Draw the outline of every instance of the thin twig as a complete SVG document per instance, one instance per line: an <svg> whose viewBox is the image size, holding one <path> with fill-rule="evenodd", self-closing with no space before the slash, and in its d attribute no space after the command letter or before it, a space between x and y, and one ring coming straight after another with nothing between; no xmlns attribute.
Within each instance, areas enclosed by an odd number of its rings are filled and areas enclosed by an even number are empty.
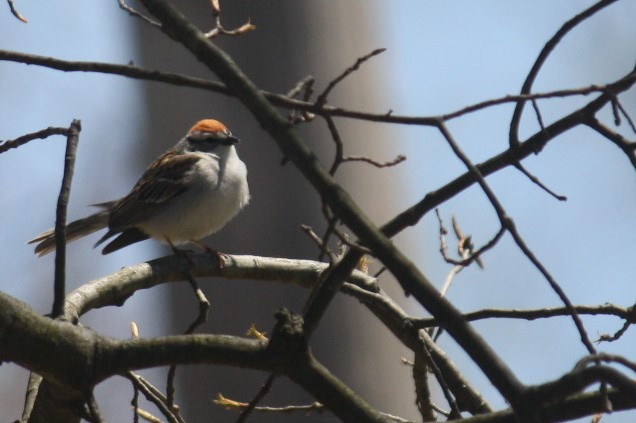
<svg viewBox="0 0 636 423"><path fill-rule="evenodd" d="M506 229L522 252L542 275L559 298L569 311L579 333L581 341L590 354L595 354L596 350L589 338L582 322L570 300L564 291L544 266L537 258L527 245L517 230L513 220L507 213L487 183L479 170L468 158L460 148L444 123L440 122L438 128L457 157L461 160L477 181L484 193L485 193L496 212L502 227Z"/></svg>
<svg viewBox="0 0 636 423"><path fill-rule="evenodd" d="M469 322L487 319L501 318L531 320L561 316L565 317L569 315L569 310L564 307L556 307L552 308L530 309L527 310L513 309L484 309L464 314L463 318ZM596 315L615 316L633 324L636 323L636 309L633 307L620 307L610 304L595 306L590 306L576 305L574 307L579 315ZM414 327L422 329L432 327L439 326L439 322L434 318L425 318L423 319L415 319L411 321Z"/></svg>
<svg viewBox="0 0 636 423"><path fill-rule="evenodd" d="M631 326L634 323L630 321L626 321L621 328L612 335L604 334L600 335L598 339L596 341L597 343L604 342L613 342L619 340L626 332Z"/></svg>
<svg viewBox="0 0 636 423"><path fill-rule="evenodd" d="M140 391L145 397L149 401L156 406L168 421L170 423L181 423L171 408L167 405L165 396L155 387L142 377L131 372L128 372L124 375L132 382L134 387Z"/></svg>
<svg viewBox="0 0 636 423"><path fill-rule="evenodd" d="M196 297L199 305L199 312L196 318L189 326L183 334L193 334L197 327L198 327L207 321L209 313L210 304L203 292L200 288L195 278L188 272L186 272L185 276L194 291ZM177 365L175 364L169 367L167 379L166 395L167 399L166 401L168 406L172 409L174 406L174 397L175 391L174 382L176 375ZM175 411L175 415L178 417L179 413Z"/></svg>
<svg viewBox="0 0 636 423"><path fill-rule="evenodd" d="M311 227L307 225L301 224L300 227L317 246L320 250L321 254L323 254L323 252L328 255L332 264L336 260L336 256L328 247L324 242L322 238L319 237Z"/></svg>
<svg viewBox="0 0 636 423"><path fill-rule="evenodd" d="M321 106L327 103L327 98L330 93L336 86L339 83L343 80L348 76L359 69L362 64L373 57L378 55L382 53L387 50L384 48L378 48L363 56L357 59L355 63L344 71L344 72L331 81L322 93L318 96L316 101L316 105Z"/></svg>
<svg viewBox="0 0 636 423"><path fill-rule="evenodd" d="M136 384L133 384L133 396L131 400L131 405L133 409L133 423L139 423L139 413L138 415L139 407L139 394L140 390Z"/></svg>
<svg viewBox="0 0 636 423"><path fill-rule="evenodd" d="M329 174L333 176L336 172L343 160L344 154L344 144L337 128L334 121L330 116L323 117L326 122L336 149L333 162L329 170Z"/></svg>
<svg viewBox="0 0 636 423"><path fill-rule="evenodd" d="M253 24L252 25L249 18L246 23L237 28L233 30L227 30L222 26L221 21L221 11L220 4L218 0L210 0L210 4L212 11L213 15L214 25L213 29L207 32L205 36L210 39L217 37L219 35L235 36L244 34L253 30L257 28Z"/></svg>
<svg viewBox="0 0 636 423"><path fill-rule="evenodd" d="M43 379L41 376L33 372L32 371L29 375L28 385L27 386L23 411L20 422L26 422L30 421L31 414L37 398L38 394L39 387Z"/></svg>
<svg viewBox="0 0 636 423"><path fill-rule="evenodd" d="M273 373L268 376L266 381L263 385L259 391L255 396L244 409L241 413L236 423L244 423L260 401L269 393L277 376L277 375Z"/></svg>
<svg viewBox="0 0 636 423"><path fill-rule="evenodd" d="M378 168L382 168L391 167L401 163L406 160L406 156L402 155L398 155L393 159L389 161L385 162L379 162L364 156L351 156L343 157L341 162L365 162L370 164Z"/></svg>
<svg viewBox="0 0 636 423"><path fill-rule="evenodd" d="M145 15L133 8L128 5L125 0L118 0L118 3L121 9L133 16L139 18L153 26L157 27L161 27L161 24L158 22Z"/></svg>
<svg viewBox="0 0 636 423"><path fill-rule="evenodd" d="M617 363L622 365L626 367L632 371L636 373L636 362L631 361L622 356L617 355L613 354L604 353L600 353L595 355L585 357L577 362L576 366L574 367L573 371L577 371L585 367L589 364L593 362L595 363L599 361L611 363Z"/></svg>
<svg viewBox="0 0 636 423"><path fill-rule="evenodd" d="M0 141L0 154L14 148L17 148L31 141L38 139L44 139L51 136L56 135L61 135L68 136L69 128L51 127L32 133L21 136L13 140Z"/></svg>
<svg viewBox="0 0 636 423"><path fill-rule="evenodd" d="M446 244L445 237L447 231L444 226L443 222L438 209L435 209L439 224L439 228L440 251L444 260L448 263L458 267L459 268L450 272L458 273L464 267L470 265L473 261L477 263L480 268L484 267L481 255L495 246L507 230L502 226L491 240L475 251L470 235L465 237L461 232L454 217L453 218L453 226L458 237L458 249L461 259L457 260L448 256L448 248ZM442 291L443 292L447 291L446 282ZM449 274L447 278L452 276Z"/></svg>
<svg viewBox="0 0 636 423"><path fill-rule="evenodd" d="M435 376L436 379L451 410L449 418L458 418L461 416L461 412L456 401L455 400L448 385L445 380L444 376L432 355L428 349L425 342L423 342L422 347L419 351L424 357L429 367ZM420 332L421 338L428 337L428 334Z"/></svg>
<svg viewBox="0 0 636 423"><path fill-rule="evenodd" d="M300 227L302 231L306 233L309 237L318 247L322 249L323 247L323 240L313 231L312 227L301 223Z"/></svg>
<svg viewBox="0 0 636 423"><path fill-rule="evenodd" d="M551 53L565 35L579 24L599 11L617 1L618 0L601 0L564 23L561 27L544 46L528 74L521 90L522 95L530 93L533 84L541 68ZM522 98L517 103L511 120L509 134L509 142L511 147L515 147L519 144L518 133L519 126L525 102Z"/></svg>
<svg viewBox="0 0 636 423"><path fill-rule="evenodd" d="M615 100L615 101L618 108L628 122L629 125L632 131L636 134L636 125L634 121L629 114L625 109L622 104L619 100L617 96Z"/></svg>
<svg viewBox="0 0 636 423"><path fill-rule="evenodd" d="M64 302L66 294L65 287L66 253L66 224L67 210L74 169L77 146L79 141L79 134L81 130L81 122L78 120L73 120L68 130L66 148L64 162L64 170L60 192L57 200L55 230L56 244L55 269L54 282L54 298L52 310L52 317L56 318L63 315L64 311Z"/></svg>
<svg viewBox="0 0 636 423"><path fill-rule="evenodd" d="M286 96L290 98L295 98L302 93L303 94L303 98L306 102L309 99L313 91L313 85L315 82L314 76L308 75L299 81L291 90L287 92Z"/></svg>
<svg viewBox="0 0 636 423"><path fill-rule="evenodd" d="M632 165L636 168L636 143L628 140L620 134L612 130L594 117L592 117L583 123L613 143L620 148L630 161Z"/></svg>
<svg viewBox="0 0 636 423"><path fill-rule="evenodd" d="M338 224L338 220L336 216L333 215L325 201L321 199L322 201L321 209L327 224L322 240L323 247L320 252L318 256L318 261L323 261L326 255L330 253L327 249L329 244L330 238L334 233Z"/></svg>
<svg viewBox="0 0 636 423"><path fill-rule="evenodd" d="M13 1L14 0L7 0L8 4L10 8L11 13L19 20L24 23L28 23L28 20L21 14L18 11L15 7Z"/></svg>
<svg viewBox="0 0 636 423"><path fill-rule="evenodd" d="M301 94L303 102L308 102L313 93L313 86L315 81L313 77L309 75L304 78L297 83L286 95L289 98L294 99ZM294 124L302 122L307 122L311 121L315 118L315 114L305 111L300 111L292 109L288 118L290 122Z"/></svg>
<svg viewBox="0 0 636 423"><path fill-rule="evenodd" d="M541 182L537 177L532 174L520 163L516 163L514 166L528 178L531 182L535 184L540 188L556 199L560 201L567 201L567 197L563 195L558 194L553 191Z"/></svg>
<svg viewBox="0 0 636 423"><path fill-rule="evenodd" d="M138 422L139 417L143 418L146 421L150 423L162 423L161 419L153 415L149 412L145 410L138 408L136 411L135 418Z"/></svg>
<svg viewBox="0 0 636 423"><path fill-rule="evenodd" d="M310 404L300 405L290 405L278 407L268 406L257 406L253 408L253 411L267 413L285 413L304 412L308 413L312 411L316 411L321 412L325 410L324 405L318 402L314 402ZM218 393L218 397L212 401L214 403L226 409L230 409L245 410L249 405L249 403L241 402L227 398Z"/></svg>
<svg viewBox="0 0 636 423"><path fill-rule="evenodd" d="M536 99L530 99L531 103L535 112L535 114L541 130L548 138L549 134L546 130L542 116L542 115L539 108L538 103Z"/></svg>

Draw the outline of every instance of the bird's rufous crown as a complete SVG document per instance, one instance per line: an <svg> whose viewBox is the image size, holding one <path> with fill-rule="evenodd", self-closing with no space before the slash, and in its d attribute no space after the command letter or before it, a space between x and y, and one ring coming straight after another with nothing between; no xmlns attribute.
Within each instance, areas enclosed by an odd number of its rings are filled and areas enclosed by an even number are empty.
<svg viewBox="0 0 636 423"><path fill-rule="evenodd" d="M210 133L228 131L225 125L219 121L214 119L204 119L199 121L193 126L192 126L188 132L188 134L195 132L205 132Z"/></svg>

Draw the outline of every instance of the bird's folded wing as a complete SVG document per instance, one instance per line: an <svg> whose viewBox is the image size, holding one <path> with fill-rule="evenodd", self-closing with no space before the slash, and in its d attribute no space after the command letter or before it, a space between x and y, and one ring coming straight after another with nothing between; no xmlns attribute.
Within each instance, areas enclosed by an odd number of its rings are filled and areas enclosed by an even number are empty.
<svg viewBox="0 0 636 423"><path fill-rule="evenodd" d="M189 183L190 173L194 166L201 158L195 154L179 153L172 150L164 154L147 169L130 193L116 204L111 213L109 224L111 231L118 232L131 227L153 215L160 208L187 190Z"/></svg>

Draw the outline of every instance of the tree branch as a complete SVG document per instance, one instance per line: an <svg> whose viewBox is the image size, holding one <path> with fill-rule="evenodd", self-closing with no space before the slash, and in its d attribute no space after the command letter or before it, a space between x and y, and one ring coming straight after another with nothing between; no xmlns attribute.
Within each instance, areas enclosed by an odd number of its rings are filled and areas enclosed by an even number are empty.
<svg viewBox="0 0 636 423"><path fill-rule="evenodd" d="M163 283L183 280L183 275L188 271L195 277L222 277L230 279L250 279L274 282L283 282L307 288L313 286L327 268L327 264L314 261L250 256L229 255L221 270L218 266L218 262L208 254L189 254L188 259L172 255L139 264L126 267L114 273L99 279L91 281L68 294L65 303L64 318L76 323L80 316L93 309L109 306L120 306L139 289L147 289ZM374 293L379 290L376 279L359 271L355 271L346 279L351 283Z"/></svg>
<svg viewBox="0 0 636 423"><path fill-rule="evenodd" d="M493 318L504 318L530 320L560 316L568 316L569 312L567 308L563 307L556 307L552 308L546 308L525 310L513 309L484 309L469 313L464 314L464 318L469 321L474 321ZM597 306L584 306L582 305L574 306L579 315L600 315L615 316L630 322L636 323L636 311L633 306L625 308L609 304L604 304ZM417 328L425 328L438 326L438 321L434 318L416 319L411 322Z"/></svg>
<svg viewBox="0 0 636 423"><path fill-rule="evenodd" d="M79 120L73 120L68 130L66 148L64 162L64 169L61 187L58 198L56 210L55 233L56 250L55 261L54 284L54 298L52 310L52 317L57 318L63 314L64 302L66 291L65 287L66 255L66 228L67 210L74 168L77 147L79 140L79 133L81 130L81 124Z"/></svg>
<svg viewBox="0 0 636 423"><path fill-rule="evenodd" d="M348 227L376 254L396 277L405 291L410 293L428 310L443 321L446 329L471 357L502 395L514 406L523 401L523 386L485 341L461 317L460 312L444 299L439 297L435 288L407 257L403 255L375 225L320 164L317 158L300 138L296 130L274 107L254 84L238 67L227 54L206 39L202 33L170 4L163 0L141 0L147 9L160 21L166 34L181 43L218 76L235 94L276 142L283 154L291 160Z"/></svg>
<svg viewBox="0 0 636 423"><path fill-rule="evenodd" d="M563 24L562 26L546 44L537 58L525 80L521 90L522 95L530 93L533 84L541 68L551 53L565 35L583 21L592 16L604 8L616 2L618 0L603 0L596 3ZM518 134L518 130L524 106L526 101L520 100L516 105L510 125L509 140L511 147L515 147L519 144Z"/></svg>
<svg viewBox="0 0 636 423"><path fill-rule="evenodd" d="M515 148L510 148L476 166L480 173L485 177L520 161L542 149L546 144L560 135L581 124L585 124L594 115L611 101L611 94L603 93L586 105L576 110L546 127L546 131L539 131ZM467 171L445 185L429 193L417 203L399 214L381 227L382 231L388 236L394 236L407 227L416 225L423 216L436 207L473 185L477 181L471 172ZM616 82L608 85L608 90L617 93L630 89L636 82L636 71L632 71Z"/></svg>
<svg viewBox="0 0 636 423"><path fill-rule="evenodd" d="M31 141L38 139L44 139L51 136L57 135L61 135L68 136L69 128L50 127L45 129L32 133L21 136L13 140L8 140L0 143L0 154L14 148L17 148Z"/></svg>
<svg viewBox="0 0 636 423"><path fill-rule="evenodd" d="M13 362L44 376L45 382L61 384L65 389L85 395L91 392L94 385L116 374L125 374L130 370L177 364L216 364L269 371L286 375L312 394L343 421L358 422L384 422L384 418L361 398L334 376L314 358L304 344L288 340L302 339L302 332L295 334L286 332L281 336L272 336L270 343L224 335L183 335L134 340L117 340L99 335L86 328L40 316L25 304L0 292L0 338L4 340L0 348L0 360ZM285 318L279 315L279 325L286 327Z"/></svg>
<svg viewBox="0 0 636 423"><path fill-rule="evenodd" d="M509 103L514 103L536 99L547 99L586 95L611 91L616 83L627 82L622 79L613 83L602 85L592 85L584 87L532 94L510 95L484 101L450 112L436 116L416 116L398 115L390 113L373 113L346 109L342 107L325 105L320 106L315 103L296 99L291 96L264 91L260 91L273 105L316 115L338 117L385 123L427 126L435 126L439 120L449 121L480 110ZM232 97L237 96L222 83L164 71L146 69L130 65L121 65L99 62L67 61L55 58L4 50L0 50L0 60L9 61L45 67L66 72L90 72L117 75L136 79L145 80L201 89ZM626 78L633 82L636 78L636 73L632 73Z"/></svg>

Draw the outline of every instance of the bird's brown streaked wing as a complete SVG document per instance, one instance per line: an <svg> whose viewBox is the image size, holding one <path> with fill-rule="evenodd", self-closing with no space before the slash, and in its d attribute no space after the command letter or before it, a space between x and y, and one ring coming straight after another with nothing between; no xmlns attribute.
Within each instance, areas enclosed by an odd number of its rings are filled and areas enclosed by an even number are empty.
<svg viewBox="0 0 636 423"><path fill-rule="evenodd" d="M130 227L152 215L158 207L161 207L184 192L187 188L186 177L190 170L200 159L198 155L178 152L174 150L170 150L154 162L144 173L130 193L119 201L112 211L109 223L111 231L118 232Z"/></svg>

